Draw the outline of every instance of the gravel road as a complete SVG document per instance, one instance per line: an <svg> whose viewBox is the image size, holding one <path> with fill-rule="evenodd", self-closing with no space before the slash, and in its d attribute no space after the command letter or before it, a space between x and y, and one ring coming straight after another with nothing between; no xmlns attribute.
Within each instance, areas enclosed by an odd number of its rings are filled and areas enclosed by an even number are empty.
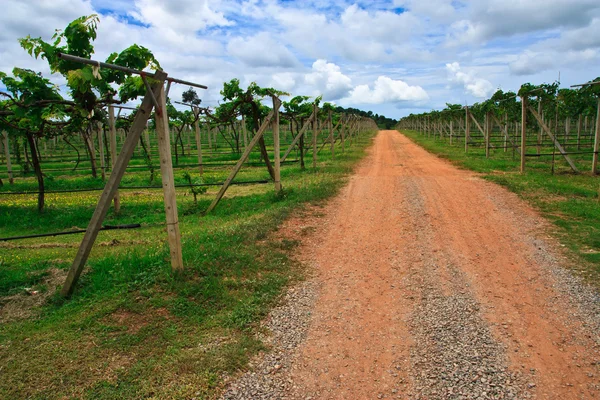
<svg viewBox="0 0 600 400"><path fill-rule="evenodd" d="M588 399L600 396L600 300L596 291L586 287L562 266L567 262L558 243L548 236L549 224L513 194L428 153L396 131L380 131L369 153L340 195L318 213L325 216L293 219L282 228L282 234L302 238L301 260L311 266L315 276L292 289L264 323L270 334L264 338L273 349L253 363L251 371L231 382L222 398L228 399ZM302 236L308 229L314 230L309 237Z"/></svg>

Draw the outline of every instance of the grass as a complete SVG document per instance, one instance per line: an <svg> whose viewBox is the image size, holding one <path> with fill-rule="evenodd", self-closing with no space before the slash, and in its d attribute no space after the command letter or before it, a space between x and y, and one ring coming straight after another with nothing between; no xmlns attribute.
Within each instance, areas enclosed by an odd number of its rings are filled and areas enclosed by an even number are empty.
<svg viewBox="0 0 600 400"><path fill-rule="evenodd" d="M282 169L283 195L274 195L272 184L232 187L213 214L202 216L218 188L200 196L196 206L187 189L177 189L185 272L175 277L170 270L161 191L122 191L122 212L117 216L110 210L106 224L142 223L139 230L101 232L82 277L71 300L64 300L54 291L60 286L81 239L80 235L64 236L0 243L0 305L28 306L27 299L46 296L41 304L5 319L0 326L0 398L50 399L55 398L109 399L120 398L211 398L218 394L226 377L245 369L250 358L266 348L255 336L258 325L288 285L303 278L303 269L290 258L298 242L278 239L271 234L290 215L300 215L304 204L317 204L337 193L357 161L363 157L368 140L363 139L362 144L351 146L342 157L338 150L334 164L325 150L319 155L318 171L300 169L296 164ZM0 196L0 237L57 231L86 226L100 192L48 194L48 209L42 215L35 211L35 196ZM49 189L92 187L102 185L100 180L73 174L50 179ZM19 178L13 187L3 186L2 191L36 190L33 178ZM267 175L263 168L247 167L239 180L264 179ZM131 171L126 178L129 185L147 184L148 173ZM223 180L229 169L208 170L205 179ZM182 171L177 171L177 179L183 182Z"/></svg>
<svg viewBox="0 0 600 400"><path fill-rule="evenodd" d="M572 252L574 261L572 267L579 273L595 285L600 286L600 182L597 176L591 175L591 155L578 155L572 156L579 169L586 172L577 175L572 172L565 161L559 154L556 158L555 173L552 173L551 160L546 158L527 158L525 173L519 173L520 163L519 155L513 156L510 150L506 153L501 149L492 150L491 157L486 160L484 148L470 148L467 155L464 150L464 142L450 146L448 142L430 137L423 136L413 131L402 131L405 135L432 153L449 160L456 165L479 172L483 178L507 187L536 208L544 216L553 223L556 228L553 233Z"/></svg>

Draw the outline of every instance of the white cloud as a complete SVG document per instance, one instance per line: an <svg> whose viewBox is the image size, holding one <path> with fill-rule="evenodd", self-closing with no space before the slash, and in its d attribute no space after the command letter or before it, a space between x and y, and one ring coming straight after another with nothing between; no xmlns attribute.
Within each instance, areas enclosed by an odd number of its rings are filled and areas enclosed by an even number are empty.
<svg viewBox="0 0 600 400"><path fill-rule="evenodd" d="M358 104L371 104L394 103L408 101L415 101L413 102L425 101L429 99L427 92L421 86L411 86L401 80L394 80L386 76L379 76L375 82L372 89L367 85L358 85L352 90L348 99L346 99L349 103Z"/></svg>
<svg viewBox="0 0 600 400"><path fill-rule="evenodd" d="M227 46L228 52L242 61L246 64L252 67L278 67L287 68L296 66L298 63L296 59L288 49L273 39L269 33L262 32L254 36L246 39L239 37L232 39Z"/></svg>
<svg viewBox="0 0 600 400"><path fill-rule="evenodd" d="M490 96L494 90L494 86L488 80L476 77L474 71L464 72L457 61L450 64L446 64L446 71L448 72L449 78L452 82L462 85L467 92L472 95L479 98L484 98Z"/></svg>
<svg viewBox="0 0 600 400"><path fill-rule="evenodd" d="M309 85L314 89L313 92L317 94L323 94L325 102L326 101L339 99L346 96L352 88L352 82L350 78L342 73L340 67L332 63L328 63L326 60L320 59L313 63L311 73L305 75L305 83Z"/></svg>
<svg viewBox="0 0 600 400"><path fill-rule="evenodd" d="M172 0L168 1L158 0L135 0L135 10L130 12L130 15L143 23L151 25L166 30L170 30L178 32L193 33L204 28L214 26L229 26L233 24L220 12L214 10L219 8L221 0Z"/></svg>

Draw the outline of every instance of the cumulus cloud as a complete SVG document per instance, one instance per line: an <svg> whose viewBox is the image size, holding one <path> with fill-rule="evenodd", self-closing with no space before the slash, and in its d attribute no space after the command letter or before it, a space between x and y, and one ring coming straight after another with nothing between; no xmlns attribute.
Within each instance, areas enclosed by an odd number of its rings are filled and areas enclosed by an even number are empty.
<svg viewBox="0 0 600 400"><path fill-rule="evenodd" d="M232 39L227 46L228 52L242 61L246 64L252 67L279 67L286 68L296 66L298 63L296 59L288 49L273 39L269 33L262 32L254 36L246 39L239 37Z"/></svg>
<svg viewBox="0 0 600 400"><path fill-rule="evenodd" d="M447 70L451 82L462 85L467 92L475 97L482 98L488 97L494 90L494 86L488 80L476 77L474 72L464 72L458 62L454 62L450 64L446 64L446 72Z"/></svg>
<svg viewBox="0 0 600 400"><path fill-rule="evenodd" d="M171 30L179 32L193 33L204 28L214 26L229 26L234 23L227 19L222 12L216 10L220 7L221 0L172 0L168 1L158 0L135 0L135 10L128 13L140 22L167 30Z"/></svg>
<svg viewBox="0 0 600 400"><path fill-rule="evenodd" d="M349 103L358 104L371 104L394 103L408 101L424 101L430 99L427 93L421 86L411 86L401 80L394 80L386 76L379 76L375 82L372 89L369 85L358 85L352 90L347 100Z"/></svg>
<svg viewBox="0 0 600 400"><path fill-rule="evenodd" d="M304 79L305 83L311 86L318 93L323 94L324 98L326 101L339 99L346 96L352 88L352 82L350 78L342 73L340 67L333 63L328 63L326 60L320 59L314 62L312 66L312 72L306 74Z"/></svg>

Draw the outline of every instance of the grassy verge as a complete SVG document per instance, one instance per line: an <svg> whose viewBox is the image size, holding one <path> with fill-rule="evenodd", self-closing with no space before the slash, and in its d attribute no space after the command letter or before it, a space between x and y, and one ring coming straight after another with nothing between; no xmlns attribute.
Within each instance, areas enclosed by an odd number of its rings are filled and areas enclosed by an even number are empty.
<svg viewBox="0 0 600 400"><path fill-rule="evenodd" d="M55 293L76 251L81 236L67 236L0 243L0 376L0 398L29 398L36 399L69 398L109 399L120 398L209 398L218 393L225 376L245 368L249 359L265 347L255 337L255 328L289 283L302 278L302 270L290 257L294 243L273 239L270 235L287 217L301 212L303 204L320 202L336 194L370 142L363 138L362 144L351 147L332 164L326 151L320 153L318 172L289 165L281 171L285 194L276 197L271 184L233 187L214 214L202 216L217 188L199 197L197 205L186 189L177 190L186 272L175 278L170 271L161 192L143 190L122 192L122 214L109 213L108 224L143 223L140 230L101 232L83 276L71 300L64 301ZM99 193L48 194L48 210L39 216L35 210L35 198L24 196L0 198L0 236L65 230L74 226L85 227L92 213ZM85 177L69 177L69 182L56 178L55 188L96 186L97 182ZM244 179L264 179L265 169L249 168L244 171ZM35 183L30 179L19 182L21 189L35 189ZM126 178L135 184L147 179L131 174ZM225 170L215 172L214 179L224 179Z"/></svg>
<svg viewBox="0 0 600 400"><path fill-rule="evenodd" d="M596 285L600 285L600 180L589 173L575 174L571 173L565 161L556 157L555 174L551 174L551 161L529 158L526 165L526 173L519 174L519 155L513 156L511 151L505 153L502 149L493 150L490 158L486 160L483 148L472 148L465 155L463 143L450 146L448 142L425 137L413 131L403 131L404 134L429 151L451 161L456 165L482 173L482 177L506 187L531 204L556 226L554 234L558 236L560 241L576 255L577 262L572 267ZM582 167L590 163L584 156L580 156L574 160Z"/></svg>

